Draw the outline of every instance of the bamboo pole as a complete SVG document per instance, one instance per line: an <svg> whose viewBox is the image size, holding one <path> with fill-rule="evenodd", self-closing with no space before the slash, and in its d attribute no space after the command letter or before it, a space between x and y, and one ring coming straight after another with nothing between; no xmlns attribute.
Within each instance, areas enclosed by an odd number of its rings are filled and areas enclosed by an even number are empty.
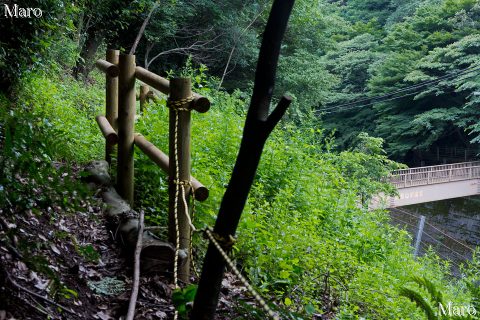
<svg viewBox="0 0 480 320"><path fill-rule="evenodd" d="M170 82L166 79L147 70L141 67L135 67L135 74L136 78L148 85L156 89L165 94L170 94ZM194 100L193 105L193 109L198 112L203 113L208 111L210 107L210 102L207 98L197 94L193 92Z"/></svg>
<svg viewBox="0 0 480 320"><path fill-rule="evenodd" d="M147 96L149 91L149 87L146 85L142 84L140 87L140 93L139 97L140 103L140 113L143 114L147 100Z"/></svg>
<svg viewBox="0 0 480 320"><path fill-rule="evenodd" d="M106 78L106 117L108 121L111 125L114 130L117 131L118 111L118 77L110 77L107 73ZM107 52L106 58L108 62L118 66L119 54L119 50L108 49ZM114 147L107 141L105 150L106 156L106 161L111 165L111 157L114 151Z"/></svg>
<svg viewBox="0 0 480 320"><path fill-rule="evenodd" d="M163 152L145 138L145 137L138 133L135 133L134 140L135 145L142 151L164 171L168 174L169 172L169 157ZM195 200L202 201L206 200L209 195L209 190L192 175L190 178L192 184Z"/></svg>
<svg viewBox="0 0 480 320"><path fill-rule="evenodd" d="M190 180L190 133L191 113L188 111L177 111L170 107L169 122L169 154L171 155L169 163L169 234L170 242L177 244L177 234L176 230L178 222L179 238L179 249L187 253L187 257L182 264L178 266L178 276L179 280L185 283L189 283L190 261L188 254L190 246L190 228L185 211L189 210L185 206L182 196L181 188L185 187L185 195L188 206L191 189L189 185L179 185L180 191L176 198L176 185L174 180L185 181ZM171 80L170 101L177 101L187 98L191 96L191 81L187 78L176 78ZM189 104L185 104L182 108L190 108ZM178 168L176 163L178 161Z"/></svg>
<svg viewBox="0 0 480 320"><path fill-rule="evenodd" d="M122 54L119 58L119 67L120 71L119 78L119 102L118 125L118 136L119 140L118 145L117 184L118 193L133 207L134 187L133 189L134 181L134 120L136 103L135 94L135 56Z"/></svg>
<svg viewBox="0 0 480 320"><path fill-rule="evenodd" d="M112 146L118 143L118 136L117 134L106 118L106 117L100 115L96 117L96 119L97 123L106 141L106 144Z"/></svg>

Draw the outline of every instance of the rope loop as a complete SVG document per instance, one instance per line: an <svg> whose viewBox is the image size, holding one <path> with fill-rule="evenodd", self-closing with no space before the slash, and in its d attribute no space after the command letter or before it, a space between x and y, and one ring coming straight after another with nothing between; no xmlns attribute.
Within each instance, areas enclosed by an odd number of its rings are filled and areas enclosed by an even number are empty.
<svg viewBox="0 0 480 320"><path fill-rule="evenodd" d="M177 111L186 111L188 112L192 110L192 108L188 105L194 100L194 96L192 94L192 96L185 98L177 100L173 100L170 98L168 98L167 103L167 107ZM183 106L187 105L187 107L185 107Z"/></svg>
<svg viewBox="0 0 480 320"><path fill-rule="evenodd" d="M189 180L180 180L174 179L172 182L174 183L172 184L184 186L189 186L193 188L192 185L191 181Z"/></svg>
<svg viewBox="0 0 480 320"><path fill-rule="evenodd" d="M225 252L231 252L232 249L236 242L236 240L232 235L228 235L228 237L224 237L215 232L214 232L212 228L209 227L204 230L206 237L207 238L211 237L207 234L209 233L216 241Z"/></svg>

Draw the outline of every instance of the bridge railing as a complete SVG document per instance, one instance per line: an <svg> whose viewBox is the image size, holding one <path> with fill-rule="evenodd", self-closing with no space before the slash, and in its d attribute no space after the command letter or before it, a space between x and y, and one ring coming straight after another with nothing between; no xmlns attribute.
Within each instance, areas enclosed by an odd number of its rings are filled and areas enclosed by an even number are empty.
<svg viewBox="0 0 480 320"><path fill-rule="evenodd" d="M432 166L407 169L397 170L393 172L389 180L395 187L400 188L441 183L471 179L476 178L480 178L480 161L475 161L473 162L468 162L452 164Z"/></svg>

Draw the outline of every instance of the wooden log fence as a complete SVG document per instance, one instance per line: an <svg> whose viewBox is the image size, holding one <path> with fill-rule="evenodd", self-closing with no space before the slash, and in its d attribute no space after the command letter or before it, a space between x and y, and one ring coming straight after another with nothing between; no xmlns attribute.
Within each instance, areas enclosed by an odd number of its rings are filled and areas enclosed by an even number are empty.
<svg viewBox="0 0 480 320"><path fill-rule="evenodd" d="M191 91L190 79L178 78L169 81L143 68L135 66L135 55L119 54L119 50L108 50L106 60L99 59L96 63L97 68L106 75L106 109L105 116L101 115L96 117L97 122L106 142L106 161L111 164L115 144L117 144L117 157L116 188L119 194L130 206L134 206L134 149L135 145L165 172L169 175L169 242L176 244L178 239L180 249L184 254L181 263L178 267L178 279L185 283L189 282L191 233L188 217L183 213L186 209L183 199L175 190L178 183L184 182L183 187L187 197L191 195L197 200L202 201L207 200L209 193L208 189L190 174L190 152L191 118L190 109L202 113L208 111L210 107L210 101L206 98ZM169 157L139 133L135 133L136 97L140 99L140 113L145 112L147 100L158 100L153 91L149 91L149 86L169 96L169 102L185 101L178 109L170 108L169 133ZM135 91L136 78L143 82L138 97ZM175 214L176 209L181 214Z"/></svg>
<svg viewBox="0 0 480 320"><path fill-rule="evenodd" d="M178 288L177 279L184 283L189 283L191 244L191 229L195 229L187 212L190 194L201 201L208 197L208 189L190 175L190 132L192 110L202 113L209 110L210 104L208 99L192 92L190 79L176 78L169 81L143 68L135 66L135 55L120 55L119 60L115 55L118 51L109 50L106 60L97 60L97 67L106 74L107 88L106 117L98 116L97 121L106 141L108 162L113 143L118 142L117 163L117 189L121 196L133 206L134 196L134 158L134 144L169 175L169 241L175 244L174 265L174 286ZM219 297L221 284L226 265L229 265L259 304L272 319L279 319L237 269L224 250L229 248L227 243L220 244L216 239L231 239L235 234L265 143L271 132L280 120L290 104L292 98L284 96L273 111L269 114L269 106L272 96L281 41L283 37L294 0L274 0L262 43L256 73L253 94L245 125L241 146L229 185L224 195L214 229L204 230L210 241L206 255L200 280L190 319L213 319ZM140 134L134 132L134 127L136 104L135 79L169 96L167 103L169 109L169 157ZM141 112L145 111L145 102L155 96L145 85L139 92ZM129 234L133 234L135 222L132 218L128 226ZM172 251L170 244L166 244L169 249L159 251L167 254ZM113 79L118 77L117 88ZM117 132L116 140L112 130ZM179 318L176 311L175 319ZM114 117L118 113L118 120Z"/></svg>
<svg viewBox="0 0 480 320"><path fill-rule="evenodd" d="M105 115L112 128L116 131L118 127L117 125L118 119L118 72L116 77L108 73L106 73L106 110ZM106 61L116 66L118 65L119 51L110 49L107 50ZM107 141L105 151L106 149L106 161L111 165L111 157L114 152L114 146Z"/></svg>

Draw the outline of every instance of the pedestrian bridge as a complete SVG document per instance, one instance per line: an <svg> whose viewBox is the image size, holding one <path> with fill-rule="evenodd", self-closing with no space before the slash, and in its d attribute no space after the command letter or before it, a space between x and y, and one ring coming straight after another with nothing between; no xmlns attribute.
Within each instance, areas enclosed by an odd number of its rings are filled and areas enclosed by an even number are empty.
<svg viewBox="0 0 480 320"><path fill-rule="evenodd" d="M394 171L389 179L392 184L397 188L399 195L395 197L383 196L381 195L372 200L370 208L387 208L398 207L421 203L480 194L480 161L467 162L405 169Z"/></svg>

